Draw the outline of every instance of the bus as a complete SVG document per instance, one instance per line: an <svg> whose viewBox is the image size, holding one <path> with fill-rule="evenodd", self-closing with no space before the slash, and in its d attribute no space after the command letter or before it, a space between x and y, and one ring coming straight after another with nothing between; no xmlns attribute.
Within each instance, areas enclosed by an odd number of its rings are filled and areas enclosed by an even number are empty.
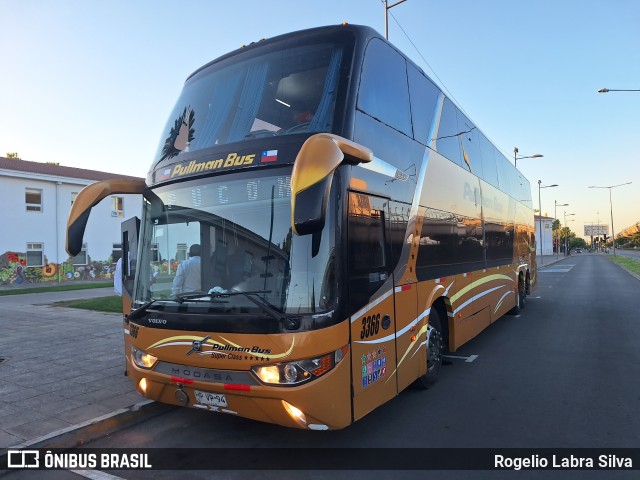
<svg viewBox="0 0 640 480"><path fill-rule="evenodd" d="M256 42L213 60L189 76L167 122L146 179L103 181L86 187L76 198L67 223L67 251L76 255L91 208L110 194L137 193L144 197L141 217L123 221L123 299L126 372L142 396L164 403L228 414L295 428L321 430L345 428L412 385L429 389L439 376L444 354L458 349L507 312L518 313L536 284L535 238L530 184L467 116L416 65L372 28L346 24L304 30ZM197 276L186 289L181 283L186 272Z"/></svg>

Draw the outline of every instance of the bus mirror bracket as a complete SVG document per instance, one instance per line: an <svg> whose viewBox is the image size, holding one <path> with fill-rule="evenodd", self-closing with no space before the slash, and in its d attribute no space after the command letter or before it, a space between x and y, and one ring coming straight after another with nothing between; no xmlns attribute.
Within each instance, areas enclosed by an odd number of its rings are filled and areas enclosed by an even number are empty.
<svg viewBox="0 0 640 480"><path fill-rule="evenodd" d="M84 233L91 209L103 199L110 195L119 194L142 194L146 187L144 180L140 179L114 179L97 182L89 185L80 191L76 197L72 206L67 222L66 252L71 256L77 255L81 250Z"/></svg>
<svg viewBox="0 0 640 480"><path fill-rule="evenodd" d="M321 133L311 136L306 140L296 158L293 168L291 179L291 224L293 232L297 235L307 235L321 230L324 226L330 189L335 170L343 163L358 164L372 162L374 153L368 148L336 135L325 133Z"/></svg>

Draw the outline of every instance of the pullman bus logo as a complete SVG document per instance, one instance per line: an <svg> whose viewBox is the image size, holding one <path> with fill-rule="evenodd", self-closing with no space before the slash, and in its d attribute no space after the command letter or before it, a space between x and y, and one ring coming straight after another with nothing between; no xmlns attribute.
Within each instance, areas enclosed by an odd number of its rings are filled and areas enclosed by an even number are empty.
<svg viewBox="0 0 640 480"><path fill-rule="evenodd" d="M202 345L208 340L212 337L209 336L205 336L202 340L195 340L192 342L192 346L190 350L186 353L186 355L190 355L195 352L199 352L198 353L202 352Z"/></svg>

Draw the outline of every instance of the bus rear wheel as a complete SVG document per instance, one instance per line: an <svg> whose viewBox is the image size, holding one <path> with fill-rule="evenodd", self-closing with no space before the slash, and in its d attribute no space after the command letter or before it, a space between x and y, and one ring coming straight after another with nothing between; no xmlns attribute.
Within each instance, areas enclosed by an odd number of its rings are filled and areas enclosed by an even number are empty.
<svg viewBox="0 0 640 480"><path fill-rule="evenodd" d="M526 288L525 283L523 278L521 277L518 283L518 291L516 297L516 304L508 313L512 315L517 315L521 313L522 309L524 309L526 305Z"/></svg>
<svg viewBox="0 0 640 480"><path fill-rule="evenodd" d="M437 380L442 364L443 355L445 347L444 344L444 339L440 314L433 306L429 316L426 345L427 357L427 373L417 379L414 385L419 388L426 389L432 386Z"/></svg>

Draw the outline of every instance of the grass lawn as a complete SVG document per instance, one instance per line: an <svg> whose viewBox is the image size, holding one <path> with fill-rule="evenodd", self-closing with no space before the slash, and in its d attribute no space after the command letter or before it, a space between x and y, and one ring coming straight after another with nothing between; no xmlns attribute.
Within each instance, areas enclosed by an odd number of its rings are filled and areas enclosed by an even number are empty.
<svg viewBox="0 0 640 480"><path fill-rule="evenodd" d="M100 283L76 284L71 283L68 285L57 285L37 287L21 288L13 288L5 290L0 290L0 296L11 295L34 293L55 292L63 291L80 290L97 288L112 287L114 282L98 282Z"/></svg>
<svg viewBox="0 0 640 480"><path fill-rule="evenodd" d="M61 307L77 308L96 311L116 313L122 313L122 298L114 294L114 296L101 297L89 299L67 301L63 302L58 302L53 305Z"/></svg>
<svg viewBox="0 0 640 480"><path fill-rule="evenodd" d="M635 259L627 257L619 256L609 256L606 257L618 264L636 274L640 276L640 260Z"/></svg>

